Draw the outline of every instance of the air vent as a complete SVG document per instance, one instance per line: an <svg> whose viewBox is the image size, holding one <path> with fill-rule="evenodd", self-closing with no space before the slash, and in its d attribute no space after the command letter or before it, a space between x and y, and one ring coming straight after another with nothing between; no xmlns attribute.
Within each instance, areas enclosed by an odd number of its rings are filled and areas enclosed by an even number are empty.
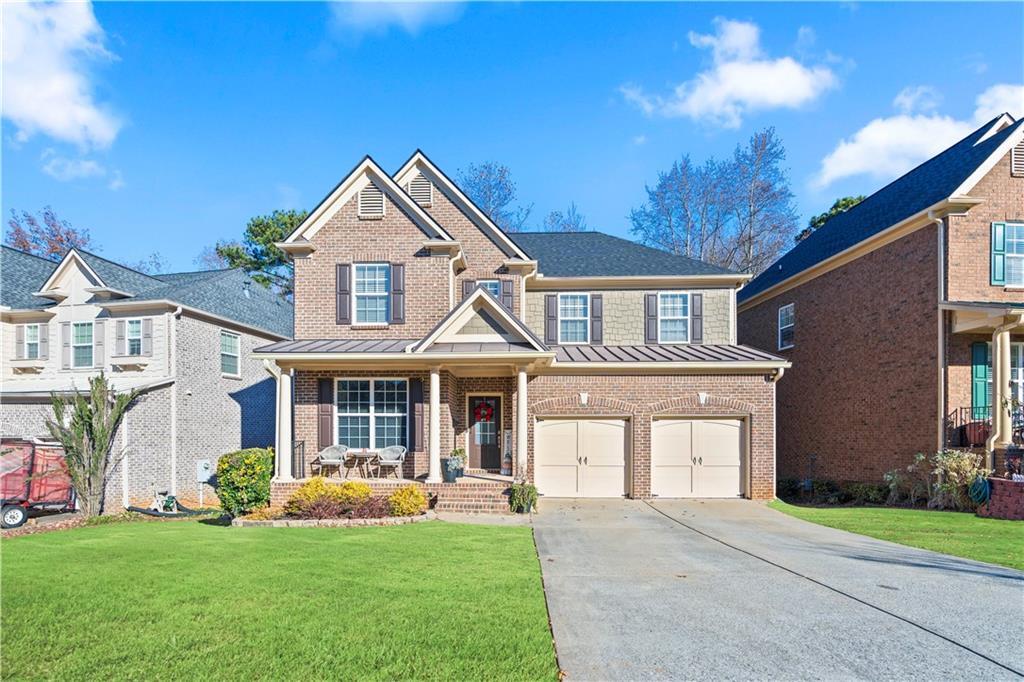
<svg viewBox="0 0 1024 682"><path fill-rule="evenodd" d="M384 198L382 190L375 185L371 183L359 192L358 215L362 218L378 218L384 216Z"/></svg>
<svg viewBox="0 0 1024 682"><path fill-rule="evenodd" d="M1016 177L1024 177L1024 142L1021 142L1012 149L1011 154L1011 176Z"/></svg>
<svg viewBox="0 0 1024 682"><path fill-rule="evenodd" d="M418 173L409 184L408 190L411 197L418 205L428 207L432 205L432 196L433 184L422 173Z"/></svg>

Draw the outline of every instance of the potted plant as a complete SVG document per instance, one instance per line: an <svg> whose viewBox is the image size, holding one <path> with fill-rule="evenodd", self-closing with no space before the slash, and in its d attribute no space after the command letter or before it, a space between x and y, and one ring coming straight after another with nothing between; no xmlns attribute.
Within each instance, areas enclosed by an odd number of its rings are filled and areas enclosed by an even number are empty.
<svg viewBox="0 0 1024 682"><path fill-rule="evenodd" d="M456 477L464 477L467 459L465 451L462 447L457 447L452 450L450 454L450 459L457 461L458 465Z"/></svg>
<svg viewBox="0 0 1024 682"><path fill-rule="evenodd" d="M519 513L530 513L532 509L536 507L537 503L538 495L536 487L532 484L526 483L517 483L512 485L509 503L512 511Z"/></svg>

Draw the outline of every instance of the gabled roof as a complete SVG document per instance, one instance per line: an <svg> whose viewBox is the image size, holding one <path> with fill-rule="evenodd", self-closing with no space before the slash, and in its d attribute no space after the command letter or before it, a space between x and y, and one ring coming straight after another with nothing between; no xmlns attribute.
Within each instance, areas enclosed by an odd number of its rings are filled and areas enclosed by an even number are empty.
<svg viewBox="0 0 1024 682"><path fill-rule="evenodd" d="M57 263L7 246L2 246L0 253L0 306L16 309L46 308L54 303L33 295L51 275L57 267Z"/></svg>
<svg viewBox="0 0 1024 682"><path fill-rule="evenodd" d="M525 232L516 234L516 240L539 264L539 272L546 277L640 277L734 275L734 271L684 256L673 254L628 240L598 232Z"/></svg>
<svg viewBox="0 0 1024 682"><path fill-rule="evenodd" d="M966 195L980 178L1022 138L1024 121L1016 121L1006 113L993 119L947 149L882 188L851 209L833 217L786 253L739 292L738 299L744 301L772 287L945 200Z"/></svg>
<svg viewBox="0 0 1024 682"><path fill-rule="evenodd" d="M449 331L469 309L484 310L506 326L519 338L512 342L509 350L522 350L546 353L551 351L527 326L504 307L492 294L482 287L478 287L438 322L435 327L409 349L413 353L428 352L444 334Z"/></svg>

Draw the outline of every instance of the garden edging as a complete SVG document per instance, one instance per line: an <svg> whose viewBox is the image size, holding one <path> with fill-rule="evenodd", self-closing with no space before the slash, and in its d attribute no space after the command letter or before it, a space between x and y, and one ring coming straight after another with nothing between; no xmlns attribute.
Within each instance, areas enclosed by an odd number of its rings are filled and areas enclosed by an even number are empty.
<svg viewBox="0 0 1024 682"><path fill-rule="evenodd" d="M263 520L249 520L242 518L233 519L231 525L235 527L356 527L379 526L394 526L436 519L436 514L432 511L428 511L423 514L415 516L356 519L285 519Z"/></svg>

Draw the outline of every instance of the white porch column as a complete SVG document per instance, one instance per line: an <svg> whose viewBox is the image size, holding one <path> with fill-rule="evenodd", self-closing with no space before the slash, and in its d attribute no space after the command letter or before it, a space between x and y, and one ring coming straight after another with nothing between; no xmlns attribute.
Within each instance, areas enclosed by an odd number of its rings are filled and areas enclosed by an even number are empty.
<svg viewBox="0 0 1024 682"><path fill-rule="evenodd" d="M993 334L993 433L995 437L993 445L997 449L1002 448L1012 441L1012 426L1009 408L1011 372L1011 354L1010 331L1001 327Z"/></svg>
<svg viewBox="0 0 1024 682"><path fill-rule="evenodd" d="M277 417L276 422L277 458L277 479L281 481L288 481L293 480L293 439L292 406L293 401L292 390L292 376L289 370L281 370L277 378Z"/></svg>
<svg viewBox="0 0 1024 682"><path fill-rule="evenodd" d="M429 397L428 448L429 457L427 483L436 483L442 480L440 472L441 464L440 441L440 374L438 368L430 368Z"/></svg>
<svg viewBox="0 0 1024 682"><path fill-rule="evenodd" d="M514 470L517 478L525 478L527 469L528 435L527 402L527 374L525 368L518 368L517 375L516 408L516 465Z"/></svg>

